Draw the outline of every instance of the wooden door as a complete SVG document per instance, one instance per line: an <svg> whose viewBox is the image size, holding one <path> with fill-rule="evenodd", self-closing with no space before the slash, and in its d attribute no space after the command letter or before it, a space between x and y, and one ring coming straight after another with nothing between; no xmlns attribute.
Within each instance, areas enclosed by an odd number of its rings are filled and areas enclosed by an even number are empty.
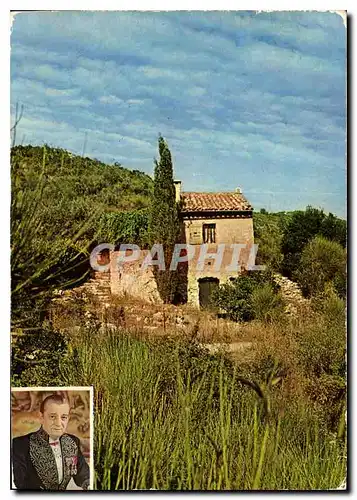
<svg viewBox="0 0 357 500"><path fill-rule="evenodd" d="M202 309L210 308L211 304L211 297L212 293L219 285L219 280L216 278L204 278L199 281L199 304Z"/></svg>

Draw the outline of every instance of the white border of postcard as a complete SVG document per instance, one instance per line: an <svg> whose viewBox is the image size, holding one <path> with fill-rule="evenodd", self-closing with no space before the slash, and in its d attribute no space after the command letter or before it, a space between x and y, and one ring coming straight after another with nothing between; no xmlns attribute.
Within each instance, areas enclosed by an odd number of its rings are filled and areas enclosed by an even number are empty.
<svg viewBox="0 0 357 500"><path fill-rule="evenodd" d="M41 387L35 386L33 387L11 387L11 391L22 391L26 392L33 391L89 391L90 395L90 463L89 465L91 473L90 476L90 491L93 491L94 487L94 473L95 475L94 466L94 438L93 440L94 432L94 418L93 397L94 395L93 386L63 386ZM11 413L11 406L10 411Z"/></svg>

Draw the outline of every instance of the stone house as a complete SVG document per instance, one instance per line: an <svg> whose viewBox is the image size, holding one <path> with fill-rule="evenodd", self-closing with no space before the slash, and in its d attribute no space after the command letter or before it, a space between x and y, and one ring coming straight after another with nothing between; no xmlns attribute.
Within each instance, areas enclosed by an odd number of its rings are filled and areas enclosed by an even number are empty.
<svg viewBox="0 0 357 500"><path fill-rule="evenodd" d="M181 181L175 181L176 195L176 201L180 201L182 226L181 244L189 245L192 254L185 267L185 277L183 284L185 301L193 305L203 307L207 306L212 290L220 284L235 278L248 264L252 255L251 251L254 243L253 222L253 208L243 195L239 188L231 192L181 192ZM151 302L161 302L151 267L143 269L142 265L150 250L141 250L139 258L117 267L118 250L110 252L110 285L111 293L115 295L126 294L142 298Z"/></svg>
<svg viewBox="0 0 357 500"><path fill-rule="evenodd" d="M176 200L181 202L181 213L184 229L183 237L185 242L197 248L188 263L187 278L187 299L189 303L205 307L209 301L209 297L213 289L219 285L237 277L241 270L246 269L251 258L254 241L253 222L253 208L243 195L240 189L230 192L181 192L181 181L175 181L176 193Z"/></svg>

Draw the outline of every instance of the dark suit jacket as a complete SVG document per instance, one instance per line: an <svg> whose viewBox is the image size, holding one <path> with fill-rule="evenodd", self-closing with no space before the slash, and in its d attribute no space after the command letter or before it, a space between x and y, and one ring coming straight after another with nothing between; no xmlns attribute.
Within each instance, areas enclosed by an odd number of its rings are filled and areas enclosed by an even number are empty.
<svg viewBox="0 0 357 500"><path fill-rule="evenodd" d="M28 490L65 490L72 476L77 485L86 490L89 486L89 468L80 450L80 441L76 436L69 434L64 434L59 438L62 452L63 470L63 480L59 483L57 468L53 452L49 443L49 436L41 427L38 431L19 437L13 439L12 446L13 471L14 481L17 489Z"/></svg>

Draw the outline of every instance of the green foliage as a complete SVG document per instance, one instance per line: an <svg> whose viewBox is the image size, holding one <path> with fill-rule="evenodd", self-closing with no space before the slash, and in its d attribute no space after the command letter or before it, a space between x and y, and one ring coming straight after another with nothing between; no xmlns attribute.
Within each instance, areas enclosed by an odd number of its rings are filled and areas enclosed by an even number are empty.
<svg viewBox="0 0 357 500"><path fill-rule="evenodd" d="M282 250L284 257L282 265L283 273L288 276L291 277L298 267L302 251L309 241L319 234L330 240L337 242L344 247L346 246L346 232L347 228L346 221L339 219L330 213L328 216L321 210L308 206L305 211L298 211L294 212L283 233Z"/></svg>
<svg viewBox="0 0 357 500"><path fill-rule="evenodd" d="M324 316L327 321L335 323L336 322L342 326L346 320L346 304L344 300L336 292L335 287L333 283L330 282L325 285L324 290L320 293L312 297L311 304L312 308L317 312L321 312Z"/></svg>
<svg viewBox="0 0 357 500"><path fill-rule="evenodd" d="M338 218L331 213L323 219L319 233L320 235L329 240L334 241L340 244L344 248L346 247L347 229L347 221L342 219Z"/></svg>
<svg viewBox="0 0 357 500"><path fill-rule="evenodd" d="M281 301L280 296L275 296L278 290L278 286L274 281L270 272L263 272L253 271L246 275L240 275L234 281L220 285L212 294L212 300L213 306L227 314L228 318L234 321L249 321L259 316L260 317L270 318L277 313L281 306ZM268 312L267 308L268 304L277 308ZM258 293L257 289L264 289Z"/></svg>
<svg viewBox="0 0 357 500"><path fill-rule="evenodd" d="M321 293L327 283L336 281L339 285L340 294L342 288L341 283L346 283L347 273L346 269L347 261L346 251L339 243L328 240L320 236L316 236L303 249L297 270L294 274L294 276L305 294L309 296L316 294Z"/></svg>
<svg viewBox="0 0 357 500"><path fill-rule="evenodd" d="M305 211L270 213L262 211L253 215L255 241L258 245L257 264L263 264L269 268L282 273L290 278L298 281L306 295L322 292L325 282L331 279L336 290L341 297L346 296L346 271L345 267L346 259L341 253L341 247L346 248L346 239L347 225L346 221L338 218L330 213L326 215L324 211L308 206ZM315 255L311 254L311 246L307 251L307 246L316 236L320 236L331 242L331 247L325 242L325 249L318 250L315 244ZM334 262L328 263L324 252L332 252ZM341 259L341 267L335 260Z"/></svg>
<svg viewBox="0 0 357 500"><path fill-rule="evenodd" d="M48 231L70 231L74 224L88 224L82 238L85 244L93 241L98 231L98 221L103 213L114 211L131 211L140 210L149 206L152 189L152 181L149 176L141 172L128 170L118 164L112 165L107 165L97 160L81 157L70 153L66 150L46 147L46 169L42 169L43 157L43 147L17 146L11 150L11 163L18 173L17 185L16 189L23 189L25 185L28 190L36 190L38 180L42 175L43 183L41 195L42 227L41 234L44 240Z"/></svg>
<svg viewBox="0 0 357 500"><path fill-rule="evenodd" d="M175 187L173 177L173 168L171 154L167 144L164 139L160 136L158 142L160 161L155 161L154 178L154 187L151 208L150 226L152 243L158 243L171 245L177 242L179 228L178 213L176 199Z"/></svg>
<svg viewBox="0 0 357 500"><path fill-rule="evenodd" d="M98 240L101 242L110 243L116 245L123 243L127 243L136 244L143 248L148 244L149 240L148 226L149 224L149 210L147 208L139 210L124 212L109 212L102 214L99 223Z"/></svg>
<svg viewBox="0 0 357 500"><path fill-rule="evenodd" d="M276 293L271 284L267 283L255 288L252 293L251 298L251 302L254 313L254 318L258 319L264 322L270 322L277 319L283 315L284 311L284 302L280 293Z"/></svg>
<svg viewBox="0 0 357 500"><path fill-rule="evenodd" d="M20 387L33 386L58 386L63 385L63 379L61 375L61 365L64 361L68 351L68 340L61 334L53 329L49 323L44 321L42 326L22 329L18 329L12 339L11 358L11 385Z"/></svg>
<svg viewBox="0 0 357 500"><path fill-rule="evenodd" d="M320 325L314 324L310 330L305 331L303 336L299 339L300 351L301 354L299 358L305 369L313 376L318 378L328 375L340 377L343 387L345 383L346 367L346 336L344 326L329 322L322 321Z"/></svg>
<svg viewBox="0 0 357 500"><path fill-rule="evenodd" d="M42 150L41 164L27 163L20 159L12 151L11 174L12 183L11 202L11 279L12 324L31 326L37 326L41 323L51 290L59 284L72 284L80 280L81 263L88 258L88 246L83 236L92 220L87 216L86 223L81 220L73 220L70 225L66 224L60 225L48 220L48 211L46 210L47 198L46 190L51 183L47 176L48 158L45 146Z"/></svg>
<svg viewBox="0 0 357 500"><path fill-rule="evenodd" d="M151 244L162 244L164 253L165 263L165 270L158 270L156 266L154 268L155 277L160 295L165 303L173 302L178 285L178 273L169 269L174 246L178 242L180 231L180 226L173 174L173 170L171 154L167 144L164 139L160 135L158 142L160 160L155 162L153 196L151 206L149 227Z"/></svg>
<svg viewBox="0 0 357 500"><path fill-rule="evenodd" d="M283 256L281 249L283 233L282 226L282 220L283 216L280 214L270 214L261 211L260 213L254 213L253 215L254 233L255 243L258 244L258 251L256 259L256 263L259 265L265 265L272 269L279 271Z"/></svg>
<svg viewBox="0 0 357 500"><path fill-rule="evenodd" d="M291 277L293 272L297 267L300 259L301 253L305 245L319 232L324 216L323 211L308 206L305 211L295 211L283 235L283 241L282 250L284 255L283 268L284 274Z"/></svg>
<svg viewBox="0 0 357 500"><path fill-rule="evenodd" d="M331 287L326 287L325 291L313 301L313 305L318 312L315 320L310 322L301 332L297 332L298 350L298 360L304 371L306 379L306 390L309 396L316 404L323 417L327 421L330 428L337 429L341 413L346 404L346 325L345 304L335 293Z"/></svg>

